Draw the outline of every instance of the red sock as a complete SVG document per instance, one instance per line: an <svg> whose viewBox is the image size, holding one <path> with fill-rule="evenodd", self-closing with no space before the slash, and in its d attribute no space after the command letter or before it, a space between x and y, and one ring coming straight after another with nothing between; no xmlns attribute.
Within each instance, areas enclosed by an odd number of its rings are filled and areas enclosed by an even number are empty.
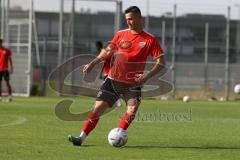
<svg viewBox="0 0 240 160"><path fill-rule="evenodd" d="M134 120L135 116L134 114L129 114L126 112L122 117L121 122L120 120L119 128L121 128L125 130L127 129L133 120Z"/></svg>
<svg viewBox="0 0 240 160"><path fill-rule="evenodd" d="M11 86L9 81L6 81L7 90L8 94L8 96L11 96L12 95L12 91Z"/></svg>
<svg viewBox="0 0 240 160"><path fill-rule="evenodd" d="M89 134L96 126L99 120L99 116L93 113L91 113L88 119L84 124L82 131L83 131L87 134L85 135L89 135Z"/></svg>

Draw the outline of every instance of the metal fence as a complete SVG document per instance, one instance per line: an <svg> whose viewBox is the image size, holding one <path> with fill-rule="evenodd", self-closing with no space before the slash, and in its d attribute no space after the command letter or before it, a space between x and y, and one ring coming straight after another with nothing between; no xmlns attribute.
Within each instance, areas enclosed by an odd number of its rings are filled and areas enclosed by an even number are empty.
<svg viewBox="0 0 240 160"><path fill-rule="evenodd" d="M125 1L117 0L92 0L88 1L80 0L57 0L50 2L47 11L43 11L38 8L43 1L38 0L34 0L34 7L35 11L32 18L34 21L30 24L33 28L32 33L32 42L33 48L31 48L32 58L32 62L31 66L40 66L45 69L47 75L56 67L71 57L80 54L97 54L95 47L95 41L100 40L106 43L111 39L115 31L125 28L126 24L124 19L123 10L131 5L138 5L142 11L145 30L156 36L164 49L168 65L170 69L165 78L173 82L177 91L187 90L191 91L218 92L227 100L234 85L240 82L239 72L240 66L240 19L240 14L240 9L239 5L231 6L215 4L207 5L201 2L194 2L188 3L180 2L177 4L165 1L151 0L140 1L134 0ZM2 24L9 23L5 20L8 14L14 11L13 6L8 13L1 16ZM15 53L19 53L19 48L13 49ZM170 95L176 96L175 89ZM10 32L14 35L20 34L18 33ZM10 2L17 2L17 0L11 0ZM34 32L34 24L36 27L36 32ZM15 35L15 41L19 40ZM8 0L1 0L5 1L5 5Z"/></svg>
<svg viewBox="0 0 240 160"><path fill-rule="evenodd" d="M178 8L176 4L172 5L172 9L167 14L163 13L162 16L168 18L161 18L161 23L157 26L153 26L154 21L150 21L153 19L150 15L152 9L156 9L156 6L153 6L154 2L150 1L146 1L146 5L139 3L141 8L142 8L146 11L144 20L145 30L152 32L158 37L166 51L166 56L172 70L170 78L176 89L187 89L189 90L202 89L206 91L218 91L223 93L226 100L229 96L229 91L238 81L237 74L232 74L232 70L230 66L231 62L237 63L239 58L239 50L238 46L239 32L239 23L236 27L234 32L234 27L231 28L231 8L227 6L224 6L225 14L216 16L212 15L213 18L219 18L219 22L222 25L221 32L215 33L214 29L219 29L215 23L218 21L212 22L210 18L205 18L205 22L194 25L190 23L196 23L195 17L199 19L199 15L195 13L188 17L190 18L189 26L180 20L183 16L177 16L177 12L186 7L182 5ZM115 21L122 22L122 20L117 20L116 18L122 18L118 9L115 13ZM72 11L71 13L74 18L76 4L74 0L72 1ZM115 23L115 28L123 28L124 24L125 23ZM120 6L126 6L125 2L121 3L117 3L117 8L123 8ZM222 76L213 76L212 70L216 71ZM136 1L131 1L127 2L135 5ZM211 14L201 13L211 17ZM191 75L185 76L189 73L196 73ZM175 96L175 89L171 95ZM95 37L89 41L94 42ZM171 29L165 29L170 26ZM80 3L84 1L76 1ZM182 63L185 61L189 63ZM90 28L86 29L90 31ZM230 42L230 37L232 38ZM183 40L178 40L180 38ZM190 62L195 62L194 64Z"/></svg>
<svg viewBox="0 0 240 160"><path fill-rule="evenodd" d="M11 78L13 90L13 94L15 95L30 96L31 83L32 57L32 30L33 24L32 26L33 15L32 4L30 0L22 0L21 3L16 6L14 0L1 0L1 37L4 41L4 45L12 50L13 54L13 63L14 73Z"/></svg>

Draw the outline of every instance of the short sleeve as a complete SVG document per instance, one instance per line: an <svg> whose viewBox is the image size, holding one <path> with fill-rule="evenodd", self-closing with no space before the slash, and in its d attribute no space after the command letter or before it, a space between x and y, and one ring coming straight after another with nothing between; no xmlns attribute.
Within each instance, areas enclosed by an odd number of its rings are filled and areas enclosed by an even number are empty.
<svg viewBox="0 0 240 160"><path fill-rule="evenodd" d="M153 40L151 46L150 52L153 58L155 59L163 55L164 53L164 52L156 38L153 38Z"/></svg>

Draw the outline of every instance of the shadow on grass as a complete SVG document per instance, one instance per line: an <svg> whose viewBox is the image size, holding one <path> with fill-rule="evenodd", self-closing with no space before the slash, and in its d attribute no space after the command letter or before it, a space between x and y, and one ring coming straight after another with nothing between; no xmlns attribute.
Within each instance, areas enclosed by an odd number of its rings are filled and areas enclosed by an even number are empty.
<svg viewBox="0 0 240 160"><path fill-rule="evenodd" d="M214 146L191 146L193 147L189 146L144 146L138 145L140 146L126 146L122 148L131 149L155 149L159 148L160 149L195 149L210 150L210 149L215 150L221 150L219 149L226 150L240 150L240 146L238 147L226 147L222 146L224 147Z"/></svg>
<svg viewBox="0 0 240 160"><path fill-rule="evenodd" d="M73 145L71 146L82 148L92 147L96 147L96 145L84 145L86 144L79 146L75 145Z"/></svg>

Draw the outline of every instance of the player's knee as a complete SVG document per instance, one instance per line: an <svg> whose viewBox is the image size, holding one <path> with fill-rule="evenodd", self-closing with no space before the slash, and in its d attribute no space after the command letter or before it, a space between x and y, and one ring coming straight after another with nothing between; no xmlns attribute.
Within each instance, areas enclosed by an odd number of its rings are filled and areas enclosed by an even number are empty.
<svg viewBox="0 0 240 160"><path fill-rule="evenodd" d="M139 101L136 99L130 99L127 101L127 105L130 106L139 106L140 105L140 101Z"/></svg>

